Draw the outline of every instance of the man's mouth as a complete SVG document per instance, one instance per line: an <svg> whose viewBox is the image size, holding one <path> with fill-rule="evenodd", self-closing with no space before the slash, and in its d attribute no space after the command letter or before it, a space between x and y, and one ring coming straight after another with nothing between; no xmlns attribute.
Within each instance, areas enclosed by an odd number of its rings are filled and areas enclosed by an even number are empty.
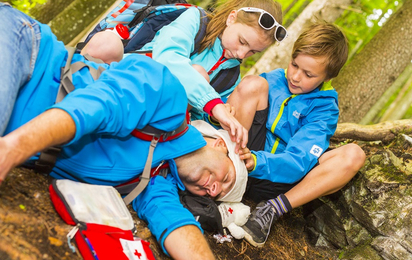
<svg viewBox="0 0 412 260"><path fill-rule="evenodd" d="M210 181L210 175L209 175L206 181L202 186L202 187L206 188L208 185Z"/></svg>

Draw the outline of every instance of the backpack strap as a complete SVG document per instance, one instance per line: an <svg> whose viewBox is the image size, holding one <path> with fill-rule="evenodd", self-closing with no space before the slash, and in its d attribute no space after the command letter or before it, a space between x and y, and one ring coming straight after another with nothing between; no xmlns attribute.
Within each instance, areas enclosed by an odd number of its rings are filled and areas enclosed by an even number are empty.
<svg viewBox="0 0 412 260"><path fill-rule="evenodd" d="M59 88L55 103L59 102L68 94L74 90L74 86L72 82L72 75L76 72L85 67L89 67L88 68L94 80L98 79L100 75L105 69L101 66L97 69L88 65L83 62L79 61L72 64L71 63L73 56L76 51L76 47L72 47L66 46L68 53L68 57L65 66L61 70L61 79ZM99 63L104 63L102 60L93 58L89 55L83 55L87 59Z"/></svg>
<svg viewBox="0 0 412 260"><path fill-rule="evenodd" d="M133 136L146 140L141 135L151 136L151 141L148 154L144 168L143 173L139 177L140 181L136 187L123 199L126 205L130 204L146 187L150 179L151 175L152 163L154 150L158 142L163 142L171 140L179 137L185 133L188 129L187 120L185 119L179 127L173 131L169 132L165 132L163 131L148 125L140 130L134 130L132 133Z"/></svg>
<svg viewBox="0 0 412 260"><path fill-rule="evenodd" d="M134 17L128 25L129 28L132 28L144 20L157 6L171 4L189 4L184 0L150 0L147 5L139 9L134 11L135 15Z"/></svg>
<svg viewBox="0 0 412 260"><path fill-rule="evenodd" d="M96 69L84 63L79 61L72 64L71 62L75 52L77 48L66 46L68 53L68 57L65 66L61 68L61 77L59 89L56 98L55 103L62 101L67 94L71 92L75 89L72 80L72 74L76 72L87 66L94 80L98 79L100 75L105 69L100 66ZM49 174L51 172L55 165L57 158L61 151L61 147L57 146L47 148L40 153L39 158L35 163L35 170L41 173ZM103 63L103 61L89 57L94 61L99 63Z"/></svg>
<svg viewBox="0 0 412 260"><path fill-rule="evenodd" d="M153 137L157 136L156 135L160 136L159 138L159 142L163 142L172 140L177 138L187 132L188 128L188 124L186 118L178 128L174 130L169 132L165 132L149 125L147 125L142 129L134 129L131 134L135 137L147 141L151 141Z"/></svg>
<svg viewBox="0 0 412 260"><path fill-rule="evenodd" d="M61 74L60 79L61 79L59 88L58 93L56 99L56 103L60 102L67 94L74 90L74 86L72 83L72 74L70 70L72 58L76 50L76 48L70 47L66 47L66 48L68 52L68 57L65 66L61 68Z"/></svg>
<svg viewBox="0 0 412 260"><path fill-rule="evenodd" d="M237 66L232 68L226 69L222 69L214 78L210 83L213 87L218 93L222 93L230 88L235 84L239 77L240 73L240 67L239 65Z"/></svg>
<svg viewBox="0 0 412 260"><path fill-rule="evenodd" d="M138 185L123 199L126 205L130 204L145 188L147 185L150 179L150 173L153 156L153 153L156 146L160 137L161 136L155 135L157 136L154 136L150 144L148 155L146 161L143 172L140 177L140 181Z"/></svg>
<svg viewBox="0 0 412 260"><path fill-rule="evenodd" d="M140 180L139 176L125 183L115 186L116 190L122 195L126 195L128 194L139 184ZM169 163L164 161L162 161L156 168L152 168L150 173L150 177L153 177L159 175L163 177L167 177L169 167Z"/></svg>
<svg viewBox="0 0 412 260"><path fill-rule="evenodd" d="M194 51L189 55L192 56L196 53L197 53L200 48L200 44L204 37L205 37L206 33L207 26L210 20L205 10L201 8L197 8L200 14L200 22L199 29L196 35L194 40L195 44Z"/></svg>

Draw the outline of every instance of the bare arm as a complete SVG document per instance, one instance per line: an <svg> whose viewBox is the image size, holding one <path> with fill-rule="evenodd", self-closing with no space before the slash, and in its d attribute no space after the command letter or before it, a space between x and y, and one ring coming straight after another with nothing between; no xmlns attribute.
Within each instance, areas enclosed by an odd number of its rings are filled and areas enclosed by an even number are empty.
<svg viewBox="0 0 412 260"><path fill-rule="evenodd" d="M228 131L232 141L236 143L235 152L238 153L240 148L245 148L247 144L248 140L248 130L245 129L233 115L231 112L233 107L229 106L226 106L222 104L217 104L212 110L214 118L218 120L222 128Z"/></svg>
<svg viewBox="0 0 412 260"><path fill-rule="evenodd" d="M50 146L61 144L70 140L74 137L76 129L75 124L69 114L62 110L58 109L50 109L43 113L26 124L5 136L0 139L0 183L4 180L9 171L19 165L38 152Z"/></svg>
<svg viewBox="0 0 412 260"><path fill-rule="evenodd" d="M215 259L211 250L207 242L203 236L199 228L193 225L187 225L179 228L170 233L165 240L164 245L167 251L173 259L202 260L213 260Z"/></svg>

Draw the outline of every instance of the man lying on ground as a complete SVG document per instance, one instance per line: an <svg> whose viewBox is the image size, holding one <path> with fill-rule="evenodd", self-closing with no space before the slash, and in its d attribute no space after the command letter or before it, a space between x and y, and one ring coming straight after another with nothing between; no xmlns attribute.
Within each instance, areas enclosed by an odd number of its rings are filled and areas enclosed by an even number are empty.
<svg viewBox="0 0 412 260"><path fill-rule="evenodd" d="M75 90L68 94L61 102L54 104L60 84L61 70L65 65L68 54L63 44L57 40L47 25L43 25L5 4L0 2L0 32L3 36L0 40L0 47L4 55L0 55L0 65L2 86L0 90L8 98L1 102L0 139L0 183L13 168L23 163L31 163L37 160L38 153L48 147L62 144L62 149L51 173L52 177L70 179L90 183L116 186L134 179L143 172L151 142L134 136L133 133L148 126L172 134L186 119L187 98L183 87L167 68L145 56L134 55L112 65L98 64L85 60L83 56L75 53L72 63L80 61L95 69L101 66L105 69L97 80L93 79L88 66L73 73L72 80ZM165 253L176 259L215 259L201 232L201 227L190 212L181 205L178 195L178 189L184 189L184 185L195 194L206 195L223 200L232 197L233 191L244 188L244 182L236 182L239 171L229 158L233 158L233 148L228 150L222 140L205 138L194 127L189 126L176 137L158 143L154 150L151 167L156 167L164 162L169 164L169 174L165 177L158 176L151 178L147 187L131 202L139 217L148 222L150 230L156 237ZM190 172L186 165L197 165L198 172ZM242 176L247 174L243 168Z"/></svg>

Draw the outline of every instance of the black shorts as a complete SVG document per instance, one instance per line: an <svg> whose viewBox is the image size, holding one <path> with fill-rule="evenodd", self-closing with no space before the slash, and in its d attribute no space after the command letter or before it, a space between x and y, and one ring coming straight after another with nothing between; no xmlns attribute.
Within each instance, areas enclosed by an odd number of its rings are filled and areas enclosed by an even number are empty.
<svg viewBox="0 0 412 260"><path fill-rule="evenodd" d="M251 150L257 151L262 150L264 150L265 143L266 137L266 124L268 115L269 107L265 108L267 109L261 110L256 112L250 129L248 133L248 142L247 147Z"/></svg>
<svg viewBox="0 0 412 260"><path fill-rule="evenodd" d="M274 199L279 195L285 193L294 187L298 182L292 184L280 183L275 183L268 180L264 180L250 177L248 179L246 190L244 194L244 197L252 200L257 203L264 200Z"/></svg>
<svg viewBox="0 0 412 260"><path fill-rule="evenodd" d="M282 183L275 183L268 180L264 180L251 177L249 176L246 190L244 196L251 199L257 203L261 201L275 198L279 195L285 193L297 185L300 181L296 182L292 184ZM249 134L248 148L255 151L264 150L265 143L266 137L266 125L268 114L269 108L256 112ZM330 151L329 147L326 151ZM314 167L320 164L318 163Z"/></svg>

